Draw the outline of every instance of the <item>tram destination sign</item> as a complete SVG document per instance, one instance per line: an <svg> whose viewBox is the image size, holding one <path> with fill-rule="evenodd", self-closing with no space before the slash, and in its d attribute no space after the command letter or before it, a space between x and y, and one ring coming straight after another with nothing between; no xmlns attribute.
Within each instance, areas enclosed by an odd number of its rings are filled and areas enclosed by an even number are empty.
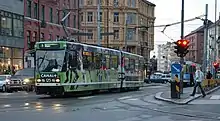
<svg viewBox="0 0 220 121"><path fill-rule="evenodd" d="M40 49L63 49L63 48L60 43L40 43L38 47Z"/></svg>

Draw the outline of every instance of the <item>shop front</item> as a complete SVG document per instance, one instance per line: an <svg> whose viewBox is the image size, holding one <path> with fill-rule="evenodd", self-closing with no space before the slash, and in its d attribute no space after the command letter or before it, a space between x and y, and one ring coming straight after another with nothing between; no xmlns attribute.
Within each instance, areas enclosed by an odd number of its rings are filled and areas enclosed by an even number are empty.
<svg viewBox="0 0 220 121"><path fill-rule="evenodd" d="M8 47L0 46L0 74L11 74L12 71L13 73L17 71L18 70L23 68L23 49L21 48L16 48Z"/></svg>

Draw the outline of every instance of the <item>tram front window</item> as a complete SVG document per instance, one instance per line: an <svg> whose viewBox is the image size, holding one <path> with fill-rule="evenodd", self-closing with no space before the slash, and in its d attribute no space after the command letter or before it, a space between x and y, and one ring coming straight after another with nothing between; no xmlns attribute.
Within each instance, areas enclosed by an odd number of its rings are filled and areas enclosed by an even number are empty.
<svg viewBox="0 0 220 121"><path fill-rule="evenodd" d="M46 51L40 50L36 52L36 69L37 71L46 72L57 72L62 70L62 67L64 62L65 50L53 51Z"/></svg>

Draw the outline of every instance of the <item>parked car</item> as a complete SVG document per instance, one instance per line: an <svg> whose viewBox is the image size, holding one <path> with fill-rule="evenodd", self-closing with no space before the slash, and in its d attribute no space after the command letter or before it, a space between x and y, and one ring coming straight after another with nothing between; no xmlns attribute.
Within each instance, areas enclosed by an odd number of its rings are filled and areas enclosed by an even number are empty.
<svg viewBox="0 0 220 121"><path fill-rule="evenodd" d="M11 75L0 75L0 91L5 92L9 91L8 90L8 84L10 83L10 79Z"/></svg>
<svg viewBox="0 0 220 121"><path fill-rule="evenodd" d="M156 73L152 75L151 74L150 79L145 79L144 81L147 83L165 83L170 82L171 79L169 75L166 74Z"/></svg>
<svg viewBox="0 0 220 121"><path fill-rule="evenodd" d="M26 68L21 70L20 70L15 73L11 78L11 84L16 84L15 86L13 85L10 86L11 91L12 90L18 88L16 89L21 89L27 91L27 92L34 91L35 91L35 87L34 74L34 68Z"/></svg>

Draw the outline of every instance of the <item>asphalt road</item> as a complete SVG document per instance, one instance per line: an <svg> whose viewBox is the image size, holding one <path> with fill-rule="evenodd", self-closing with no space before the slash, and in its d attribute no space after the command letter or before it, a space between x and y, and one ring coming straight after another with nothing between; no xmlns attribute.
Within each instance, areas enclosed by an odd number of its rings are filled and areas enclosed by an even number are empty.
<svg viewBox="0 0 220 121"><path fill-rule="evenodd" d="M189 105L179 105L171 104L155 100L154 95L158 92L165 91L169 89L168 84L160 84L157 86L143 87L140 91L135 91L120 93L96 94L96 95L80 97L64 98L50 98L43 96L37 96L32 93L27 93L21 92L9 94L7 93L0 93L0 120L5 121L12 121L16 120L27 121L31 120L32 121L46 120L50 121L89 121L153 121L211 121L218 120L219 114L213 112L208 113L206 109L207 105L196 104L196 102ZM213 105L212 107L216 110L218 110L219 105Z"/></svg>

